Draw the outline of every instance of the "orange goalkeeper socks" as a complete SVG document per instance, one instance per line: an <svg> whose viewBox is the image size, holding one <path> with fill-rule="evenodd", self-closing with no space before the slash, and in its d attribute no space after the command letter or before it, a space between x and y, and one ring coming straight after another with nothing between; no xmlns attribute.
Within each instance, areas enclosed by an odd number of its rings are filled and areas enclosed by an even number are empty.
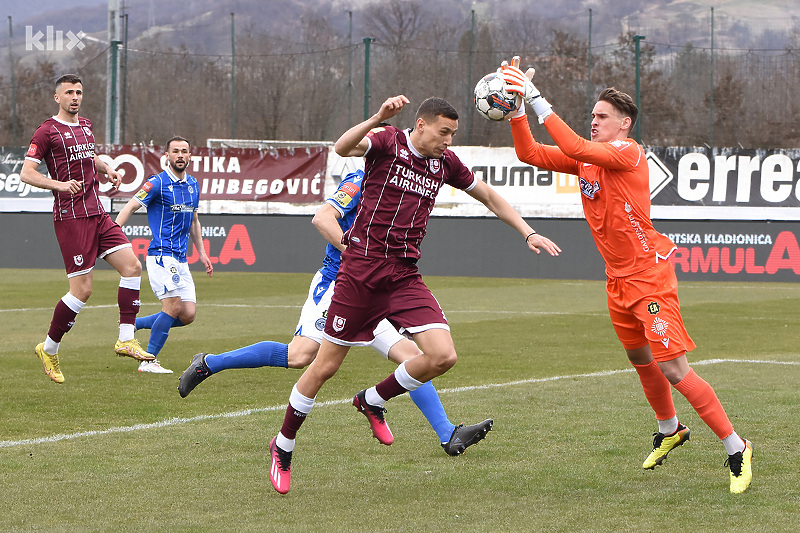
<svg viewBox="0 0 800 533"><path fill-rule="evenodd" d="M713 388L695 373L691 368L686 375L675 387L689 402L701 418L719 438L723 439L733 433L733 427Z"/></svg>
<svg viewBox="0 0 800 533"><path fill-rule="evenodd" d="M669 382L660 369L656 361L654 360L646 365L633 365L639 377L644 393L658 420L669 420L676 416L676 413L672 397L671 387Z"/></svg>

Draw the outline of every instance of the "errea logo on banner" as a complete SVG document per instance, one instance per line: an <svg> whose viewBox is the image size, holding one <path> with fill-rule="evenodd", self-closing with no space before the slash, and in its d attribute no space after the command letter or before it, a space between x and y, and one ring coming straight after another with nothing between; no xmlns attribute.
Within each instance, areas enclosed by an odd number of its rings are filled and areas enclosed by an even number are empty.
<svg viewBox="0 0 800 533"><path fill-rule="evenodd" d="M85 46L81 39L87 35L81 31L76 34L71 31L67 31L66 34L61 30L54 31L54 27L49 25L46 28L46 35L39 30L35 34L33 26L26 26L26 34L25 47L26 51L31 51L35 49L41 51L56 51L71 50L75 48L82 50Z"/></svg>

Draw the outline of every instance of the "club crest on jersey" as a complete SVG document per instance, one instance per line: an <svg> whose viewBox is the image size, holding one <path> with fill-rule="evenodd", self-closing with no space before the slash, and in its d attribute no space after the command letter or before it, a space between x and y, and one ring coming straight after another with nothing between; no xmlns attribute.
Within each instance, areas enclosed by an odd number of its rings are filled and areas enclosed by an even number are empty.
<svg viewBox="0 0 800 533"><path fill-rule="evenodd" d="M86 137L93 137L92 130L86 126L83 126L82 128Z"/></svg>
<svg viewBox="0 0 800 533"><path fill-rule="evenodd" d="M657 317L656 316L651 327L652 331L661 337L665 337L669 326L669 323Z"/></svg>
<svg viewBox="0 0 800 533"><path fill-rule="evenodd" d="M73 258L74 264L77 266L82 266L84 261L83 258L82 254L78 254L80 255L75 255Z"/></svg>
<svg viewBox="0 0 800 533"><path fill-rule="evenodd" d="M346 321L346 318L341 317L337 315L335 315L333 319L332 326L335 332L340 332L344 329Z"/></svg>
<svg viewBox="0 0 800 533"><path fill-rule="evenodd" d="M580 181L579 185L581 193L585 196L590 199L594 199L596 194L601 188L599 182L595 181L594 183L589 182L584 178L580 176Z"/></svg>
<svg viewBox="0 0 800 533"><path fill-rule="evenodd" d="M657 302L653 301L648 304L647 309L650 315L656 315L660 310L660 306Z"/></svg>
<svg viewBox="0 0 800 533"><path fill-rule="evenodd" d="M441 161L438 159L431 159L430 162L430 171L435 174L438 173L441 167Z"/></svg>

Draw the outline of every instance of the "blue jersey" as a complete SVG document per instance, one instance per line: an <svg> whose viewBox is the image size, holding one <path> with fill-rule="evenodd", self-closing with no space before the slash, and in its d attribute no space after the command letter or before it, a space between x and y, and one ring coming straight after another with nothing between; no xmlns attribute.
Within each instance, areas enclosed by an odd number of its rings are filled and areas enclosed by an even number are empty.
<svg viewBox="0 0 800 533"><path fill-rule="evenodd" d="M325 201L334 207L341 215L338 222L343 231L347 231L355 218L361 197L361 186L364 175L364 170L356 170L345 177L340 184L337 191ZM322 268L323 280L329 281L335 279L340 266L341 258L341 251L330 243L326 246L326 255L324 259Z"/></svg>
<svg viewBox="0 0 800 533"><path fill-rule="evenodd" d="M135 197L141 204L147 207L148 222L153 236L148 249L148 255L156 256L163 255L173 256L181 262L187 262L188 242L189 234L194 215L199 207L199 189L197 180L186 173L184 180L180 180L168 169L149 179Z"/></svg>

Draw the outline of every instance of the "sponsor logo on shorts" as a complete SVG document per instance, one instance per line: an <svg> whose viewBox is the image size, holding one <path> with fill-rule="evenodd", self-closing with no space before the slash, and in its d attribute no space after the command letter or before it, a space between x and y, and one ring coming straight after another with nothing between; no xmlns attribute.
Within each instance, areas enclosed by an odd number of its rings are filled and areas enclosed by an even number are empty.
<svg viewBox="0 0 800 533"><path fill-rule="evenodd" d="M648 304L647 308L648 312L652 315L656 315L660 310L660 305L656 302L653 301Z"/></svg>
<svg viewBox="0 0 800 533"><path fill-rule="evenodd" d="M341 317L337 315L335 315L333 321L332 326L335 332L340 332L344 329L346 321L346 318Z"/></svg>
<svg viewBox="0 0 800 533"><path fill-rule="evenodd" d="M78 254L80 255L75 255L73 258L74 264L77 266L82 266L84 261L83 258L82 254Z"/></svg>
<svg viewBox="0 0 800 533"><path fill-rule="evenodd" d="M656 317L653 322L651 329L653 332L662 337L665 337L669 326L668 322Z"/></svg>

